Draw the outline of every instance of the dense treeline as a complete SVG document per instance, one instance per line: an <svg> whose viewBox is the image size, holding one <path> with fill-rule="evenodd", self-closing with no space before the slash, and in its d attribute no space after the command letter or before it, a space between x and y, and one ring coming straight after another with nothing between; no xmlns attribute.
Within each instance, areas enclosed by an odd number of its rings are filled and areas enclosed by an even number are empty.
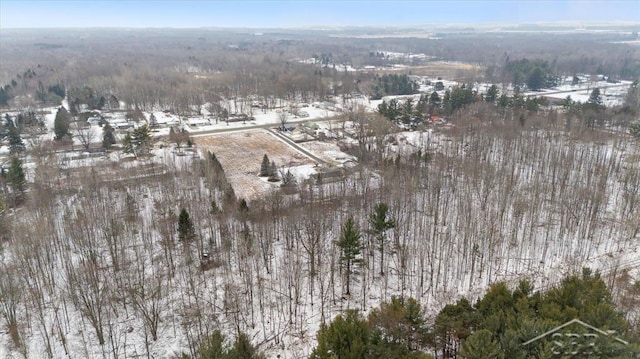
<svg viewBox="0 0 640 359"><path fill-rule="evenodd" d="M343 314L337 316L330 324L321 326L317 336L318 344L309 357L313 359L348 358L402 358L409 359L432 358L425 354L428 343L428 330L427 319L419 303L414 298L393 297L390 302L382 304L371 311L365 320L357 310L348 310Z"/></svg>
<svg viewBox="0 0 640 359"><path fill-rule="evenodd" d="M581 275L572 275L563 279L561 285L544 293L536 292L528 281L520 282L516 288L510 289L503 283L498 283L491 286L484 296L472 305L464 298L446 306L435 319L433 337L435 353L446 358L536 358L551 357L558 351L563 355L570 355L574 350L579 355L590 355L597 354L601 358L633 358L640 350L638 344L629 346L615 340L616 337L629 339L637 344L638 333L636 329L630 330L629 323L615 307L611 294L600 276L585 268ZM577 346L570 346L571 339L564 344L562 339L554 339L563 344L557 344L549 337L524 345L534 338L574 319L579 319L594 327L615 332L615 336L603 337L593 345L588 341L580 341ZM567 333L587 333L596 334L593 330L577 324L563 330Z"/></svg>
<svg viewBox="0 0 640 359"><path fill-rule="evenodd" d="M35 101L43 105L58 105L65 96L64 86L58 82L53 83L46 88L42 81L60 81L58 80L53 80L48 76L39 76L34 69L28 68L24 73L15 75L17 76L9 81L11 82L0 87L0 107L8 106L11 100L19 94L28 94L33 95ZM26 107L35 103L26 99L27 102L19 104ZM39 64L38 71L46 72Z"/></svg>
<svg viewBox="0 0 640 359"><path fill-rule="evenodd" d="M61 30L47 34L46 41L31 43L40 36L35 32L15 30L4 32L0 50L3 54L3 71L0 75L0 106L26 107L41 104L57 105L66 91L76 88L81 92L88 87L92 93L85 101L92 108L103 107L98 105L113 104L111 96L144 110L156 107L177 111L197 111L198 105L223 98L228 99L255 95L264 99L281 98L322 99L328 94L338 95L369 91L375 96L410 93L415 89L410 82L382 81L341 70L334 65L371 66L387 66L398 63L419 65L430 59L468 62L486 66L487 72L483 75L467 76L467 82L481 78L498 83L517 82L535 88L547 84L556 76L582 73L606 75L613 79L634 79L640 76L640 55L628 45L614 42L626 39L623 35L561 35L551 36L530 34L512 35L442 33L442 39L402 39L329 37L324 32L267 32L259 36L240 31L184 30L140 30L135 32L84 30L82 40L77 39L80 34L72 30ZM381 50L425 54L428 59L408 61L377 56ZM316 58L317 65L301 64L298 59Z"/></svg>
<svg viewBox="0 0 640 359"><path fill-rule="evenodd" d="M487 68L486 74L487 80L502 83L511 81L511 75L506 76L502 69L509 59L514 60L528 58L547 62L554 75L572 75L577 73L602 74L617 79L634 79L640 76L640 55L636 49L627 44L618 44L606 35L590 34L576 34L565 36L554 34L536 33L506 34L473 34L466 32L457 34L442 34L442 40L416 43L414 52L422 52L435 55L442 58L484 64ZM630 30L628 35L622 35L623 40L634 40Z"/></svg>
<svg viewBox="0 0 640 359"><path fill-rule="evenodd" d="M507 58L504 68L505 73L512 77L511 83L517 87L521 87L522 85L526 85L528 90L535 91L545 88L549 88L555 86L557 83L556 77L549 65L546 61L536 60L531 61L526 58L516 61L511 61Z"/></svg>
<svg viewBox="0 0 640 359"><path fill-rule="evenodd" d="M455 118L468 106L475 104L480 108L486 108L483 103L487 104L494 110L499 109L499 118L503 121L508 118L519 121L522 127L526 125L527 118L537 114L548 113L547 101L544 97L525 96L519 91L510 96L499 91L497 85L492 85L485 94L481 94L471 85L464 84L445 91L442 100L435 90L430 96L422 95L415 104L412 98L394 99L382 102L377 109L378 113L392 122L400 124L410 124L415 128L426 121L432 115L444 115ZM613 108L604 107L599 87L591 91L589 99L585 103L574 101L569 94L562 102L561 106L564 112L566 130L570 130L573 127L596 129L610 128L630 133L637 137L637 117L640 112L640 91L637 80L630 87L623 105Z"/></svg>
<svg viewBox="0 0 640 359"><path fill-rule="evenodd" d="M465 297L452 304L446 305L433 320L428 319L414 298L394 297L371 311L366 319L356 311L350 311L338 316L328 325L322 325L317 337L318 343L310 358L316 358L431 358L428 353L440 358L496 359L503 358L550 358L557 354L561 357L576 355L596 355L600 358L633 358L640 353L639 333L633 329L620 311L616 310L611 294L600 275L584 268L582 275L572 275L565 278L559 286L543 293L535 290L528 281L522 281L512 290L503 282L493 284L483 296L473 305ZM575 319L580 320L602 331L613 331L612 335L604 335L580 324L574 324L557 332L569 333L566 341L550 334L532 342L541 335ZM631 340L633 344L626 344L624 339ZM640 291L637 282L634 293ZM584 339L576 340L576 333Z"/></svg>
<svg viewBox="0 0 640 359"><path fill-rule="evenodd" d="M386 75L376 77L371 99L378 99L388 95L409 95L418 93L419 86L416 82L412 80L406 75L398 75L394 74Z"/></svg>

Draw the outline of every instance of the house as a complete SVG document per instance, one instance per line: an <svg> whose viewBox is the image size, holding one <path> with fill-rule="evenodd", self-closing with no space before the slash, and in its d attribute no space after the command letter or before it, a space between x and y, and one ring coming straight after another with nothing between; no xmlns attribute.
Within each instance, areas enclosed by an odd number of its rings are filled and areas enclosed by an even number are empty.
<svg viewBox="0 0 640 359"><path fill-rule="evenodd" d="M99 125L103 119L99 116L92 116L88 118L86 122L91 125Z"/></svg>
<svg viewBox="0 0 640 359"><path fill-rule="evenodd" d="M541 96L541 97L547 104L547 106L560 106L564 104L565 98L556 97L552 96Z"/></svg>
<svg viewBox="0 0 640 359"><path fill-rule="evenodd" d="M249 117L245 114L230 114L228 117L227 121L230 122L248 121L249 119Z"/></svg>
<svg viewBox="0 0 640 359"><path fill-rule="evenodd" d="M134 126L134 125L123 119L115 119L109 121L110 126L115 129L120 130L127 130L135 127Z"/></svg>
<svg viewBox="0 0 640 359"><path fill-rule="evenodd" d="M192 118L187 120L187 124L190 126L194 127L201 126L206 126L211 124L209 120L202 118Z"/></svg>
<svg viewBox="0 0 640 359"><path fill-rule="evenodd" d="M331 168L333 169L328 169L318 173L312 174L310 177L318 183L326 183L337 182L341 180L345 177L345 173L344 169L338 168Z"/></svg>
<svg viewBox="0 0 640 359"><path fill-rule="evenodd" d="M127 123L119 122L114 124L113 123L112 127L119 130L126 130L134 128L134 125L130 123L126 122Z"/></svg>
<svg viewBox="0 0 640 359"><path fill-rule="evenodd" d="M326 110L333 111L337 111L337 109L336 104L326 101L324 102L319 103L317 107Z"/></svg>
<svg viewBox="0 0 640 359"><path fill-rule="evenodd" d="M443 118L437 115L429 115L428 117L428 121L433 124L445 124L446 122L447 121Z"/></svg>

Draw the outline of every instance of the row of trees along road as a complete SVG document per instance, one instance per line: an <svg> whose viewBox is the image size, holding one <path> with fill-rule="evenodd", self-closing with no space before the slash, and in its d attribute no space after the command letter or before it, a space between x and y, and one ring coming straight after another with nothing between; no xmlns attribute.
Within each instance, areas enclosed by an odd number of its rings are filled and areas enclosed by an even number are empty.
<svg viewBox="0 0 640 359"><path fill-rule="evenodd" d="M439 115L454 117L464 113L463 109L474 104L485 103L494 105L501 109L500 115L504 121L508 115L512 120L516 119L524 126L527 117L540 113L547 104L547 99L534 96L524 96L521 92L516 92L511 96L501 92L497 85L493 84L488 89L486 93L482 94L469 85L464 84L446 91L442 99L435 90L430 96L422 95L416 104L411 98L401 101L394 99L381 103L377 109L378 113L394 123L411 124L415 126L422 123L431 115ZM569 94L563 101L561 105L566 113L566 124L568 128L577 125L584 128L601 129L606 127L628 132L636 136L639 121L635 120L638 113L640 92L637 80L630 87L623 106L608 108L604 105L600 88L593 88L587 101L583 103L574 101Z"/></svg>

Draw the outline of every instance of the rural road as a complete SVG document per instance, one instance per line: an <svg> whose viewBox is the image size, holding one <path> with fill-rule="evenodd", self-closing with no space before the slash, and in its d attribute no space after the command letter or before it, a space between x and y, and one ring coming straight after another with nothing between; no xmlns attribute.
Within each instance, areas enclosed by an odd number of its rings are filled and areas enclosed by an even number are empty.
<svg viewBox="0 0 640 359"><path fill-rule="evenodd" d="M240 127L225 127L216 129L201 131L195 131L189 133L191 137L196 137L207 136L213 134L232 132L236 132L257 129L266 129L280 126L280 122L271 122L273 123L261 124L251 124ZM338 116L327 118L319 118L303 119L287 120L286 125L332 121L336 120ZM542 96L567 93L568 94L584 91L588 91L598 86L594 86L585 89L565 90L561 91L541 92L533 93L529 95ZM630 84L614 84L610 85L597 87L603 89L621 87L628 87Z"/></svg>
<svg viewBox="0 0 640 359"><path fill-rule="evenodd" d="M615 84L613 85L601 86L597 86L589 87L585 89L565 90L561 91L541 92L537 92L529 94L527 95L542 96L543 96L555 94L561 94L566 93L570 94L572 93L585 91L589 91L596 88L603 89L613 88L620 87L628 87L631 85L627 84Z"/></svg>
<svg viewBox="0 0 640 359"><path fill-rule="evenodd" d="M230 132L237 132L258 129L265 129L277 127L281 124L279 123L256 124L250 125L246 125L242 127L229 127L210 130L189 132L190 137L198 137L207 136L213 134L225 133ZM286 125L299 124L305 123L326 122L335 120L335 116L330 118L322 118L304 119L290 120L286 122Z"/></svg>

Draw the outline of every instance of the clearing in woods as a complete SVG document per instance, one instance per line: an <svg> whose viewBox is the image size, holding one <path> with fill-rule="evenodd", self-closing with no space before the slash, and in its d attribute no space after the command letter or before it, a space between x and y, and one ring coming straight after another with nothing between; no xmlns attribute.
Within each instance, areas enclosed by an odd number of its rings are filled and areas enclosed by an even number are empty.
<svg viewBox="0 0 640 359"><path fill-rule="evenodd" d="M266 153L271 161L275 161L276 166L280 169L284 167L292 167L316 163L311 159L300 153L264 130L253 130L234 133L217 134L193 139L204 152L211 151L217 157L224 169L226 177L233 188L237 197L253 201L273 188L279 186L280 182L271 183L258 176L263 157Z"/></svg>

